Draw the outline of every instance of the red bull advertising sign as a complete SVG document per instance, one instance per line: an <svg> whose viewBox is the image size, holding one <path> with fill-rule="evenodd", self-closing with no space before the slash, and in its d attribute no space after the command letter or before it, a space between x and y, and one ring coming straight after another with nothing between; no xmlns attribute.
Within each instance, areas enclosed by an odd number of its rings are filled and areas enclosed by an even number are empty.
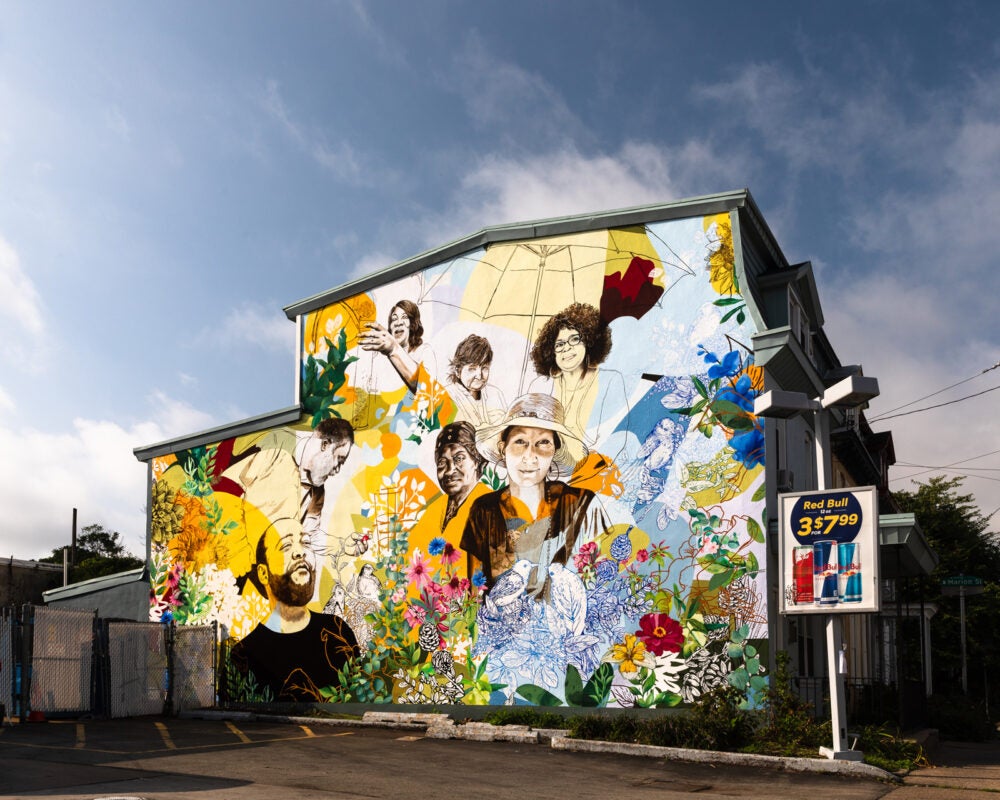
<svg viewBox="0 0 1000 800"><path fill-rule="evenodd" d="M848 489L779 494L779 535L780 539L781 613L851 613L876 612L880 610L878 543L878 510L876 489L872 487L857 487Z"/></svg>

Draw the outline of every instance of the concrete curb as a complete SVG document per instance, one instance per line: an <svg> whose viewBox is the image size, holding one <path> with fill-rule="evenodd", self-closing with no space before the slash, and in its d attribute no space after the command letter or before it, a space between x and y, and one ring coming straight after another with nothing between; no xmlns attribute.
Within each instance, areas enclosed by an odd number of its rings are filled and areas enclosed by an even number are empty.
<svg viewBox="0 0 1000 800"><path fill-rule="evenodd" d="M562 729L536 729L523 725L496 726L489 723L470 721L458 724L446 714L391 712L366 712L361 719L283 715L205 710L183 712L177 716L188 719L278 722L291 724L354 727L376 727L423 731L426 738L508 742L524 744L548 744L552 749L577 752L592 752L655 758L693 763L722 764L768 768L781 771L838 774L886 782L902 783L899 776L868 764L855 761L789 757L701 750L569 738Z"/></svg>
<svg viewBox="0 0 1000 800"><path fill-rule="evenodd" d="M756 754L698 750L626 743L574 739L564 736L552 738L551 745L552 749L580 752L599 752L633 756L653 757L686 762L762 767L792 772L833 773L897 783L903 782L899 776L868 764L854 761L773 756Z"/></svg>

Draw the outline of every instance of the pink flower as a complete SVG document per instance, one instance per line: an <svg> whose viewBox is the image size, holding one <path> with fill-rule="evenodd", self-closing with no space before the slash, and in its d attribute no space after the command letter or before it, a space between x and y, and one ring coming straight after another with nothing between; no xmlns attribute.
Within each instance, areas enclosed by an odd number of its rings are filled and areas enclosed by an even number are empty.
<svg viewBox="0 0 1000 800"><path fill-rule="evenodd" d="M635 560L640 563L648 562L649 556L648 551L644 548L643 548L636 551L635 556Z"/></svg>
<svg viewBox="0 0 1000 800"><path fill-rule="evenodd" d="M426 609L420 606L409 605L404 613L404 617L408 623L413 628L417 628L426 620Z"/></svg>
<svg viewBox="0 0 1000 800"><path fill-rule="evenodd" d="M598 546L596 542L587 542L581 546L578 552L574 556L574 564L578 572L595 562L598 551Z"/></svg>
<svg viewBox="0 0 1000 800"><path fill-rule="evenodd" d="M394 591L391 597L392 602L399 604L405 597L406 593L404 587L400 587Z"/></svg>
<svg viewBox="0 0 1000 800"><path fill-rule="evenodd" d="M708 554L713 554L717 552L719 548L719 544L715 542L709 537L705 537L702 544L701 553Z"/></svg>
<svg viewBox="0 0 1000 800"><path fill-rule="evenodd" d="M645 644L646 648L655 655L659 656L667 652L675 653L680 652L684 642L683 630L679 622L662 613L651 613L643 616L640 620L640 630L636 631L636 637Z"/></svg>
<svg viewBox="0 0 1000 800"><path fill-rule="evenodd" d="M456 563L461 558L461 552L450 543L446 543L442 552L441 557L442 564L450 565Z"/></svg>
<svg viewBox="0 0 1000 800"><path fill-rule="evenodd" d="M462 580L455 576L453 576L448 583L444 584L443 589L444 595L451 599L456 599L464 595L465 589L462 585ZM466 579L465 584L469 583Z"/></svg>
<svg viewBox="0 0 1000 800"><path fill-rule="evenodd" d="M423 558L418 547L414 552L411 558L410 564L406 570L407 577L409 582L415 585L418 590L422 589L431 582L430 567L429 563Z"/></svg>

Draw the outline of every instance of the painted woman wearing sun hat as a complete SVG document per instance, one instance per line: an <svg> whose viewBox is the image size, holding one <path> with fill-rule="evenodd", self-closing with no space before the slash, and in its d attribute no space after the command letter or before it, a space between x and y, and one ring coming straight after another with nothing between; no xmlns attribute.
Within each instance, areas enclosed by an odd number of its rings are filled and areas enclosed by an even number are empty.
<svg viewBox="0 0 1000 800"><path fill-rule="evenodd" d="M490 462L507 470L507 487L478 498L472 506L460 545L483 571L487 588L491 588L499 576L519 562L526 561L533 565L527 580L527 595L537 597L543 593L551 564L565 564L580 545L595 539L611 525L593 491L570 486L557 478L571 474L575 465L587 455L587 447L564 425L562 405L553 396L544 394L526 394L514 401L499 424L481 429L477 434L477 448Z"/></svg>

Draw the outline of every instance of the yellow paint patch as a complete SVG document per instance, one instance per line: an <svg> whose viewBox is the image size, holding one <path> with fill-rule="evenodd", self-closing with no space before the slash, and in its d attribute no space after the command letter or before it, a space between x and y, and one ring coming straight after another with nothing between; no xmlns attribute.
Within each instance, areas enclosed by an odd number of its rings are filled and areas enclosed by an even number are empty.
<svg viewBox="0 0 1000 800"><path fill-rule="evenodd" d="M244 743L251 743L251 739L234 724L230 721L226 721L226 727Z"/></svg>
<svg viewBox="0 0 1000 800"><path fill-rule="evenodd" d="M159 732L164 744L167 749L177 749L176 745L173 741L165 724L161 722L155 722L155 726Z"/></svg>

